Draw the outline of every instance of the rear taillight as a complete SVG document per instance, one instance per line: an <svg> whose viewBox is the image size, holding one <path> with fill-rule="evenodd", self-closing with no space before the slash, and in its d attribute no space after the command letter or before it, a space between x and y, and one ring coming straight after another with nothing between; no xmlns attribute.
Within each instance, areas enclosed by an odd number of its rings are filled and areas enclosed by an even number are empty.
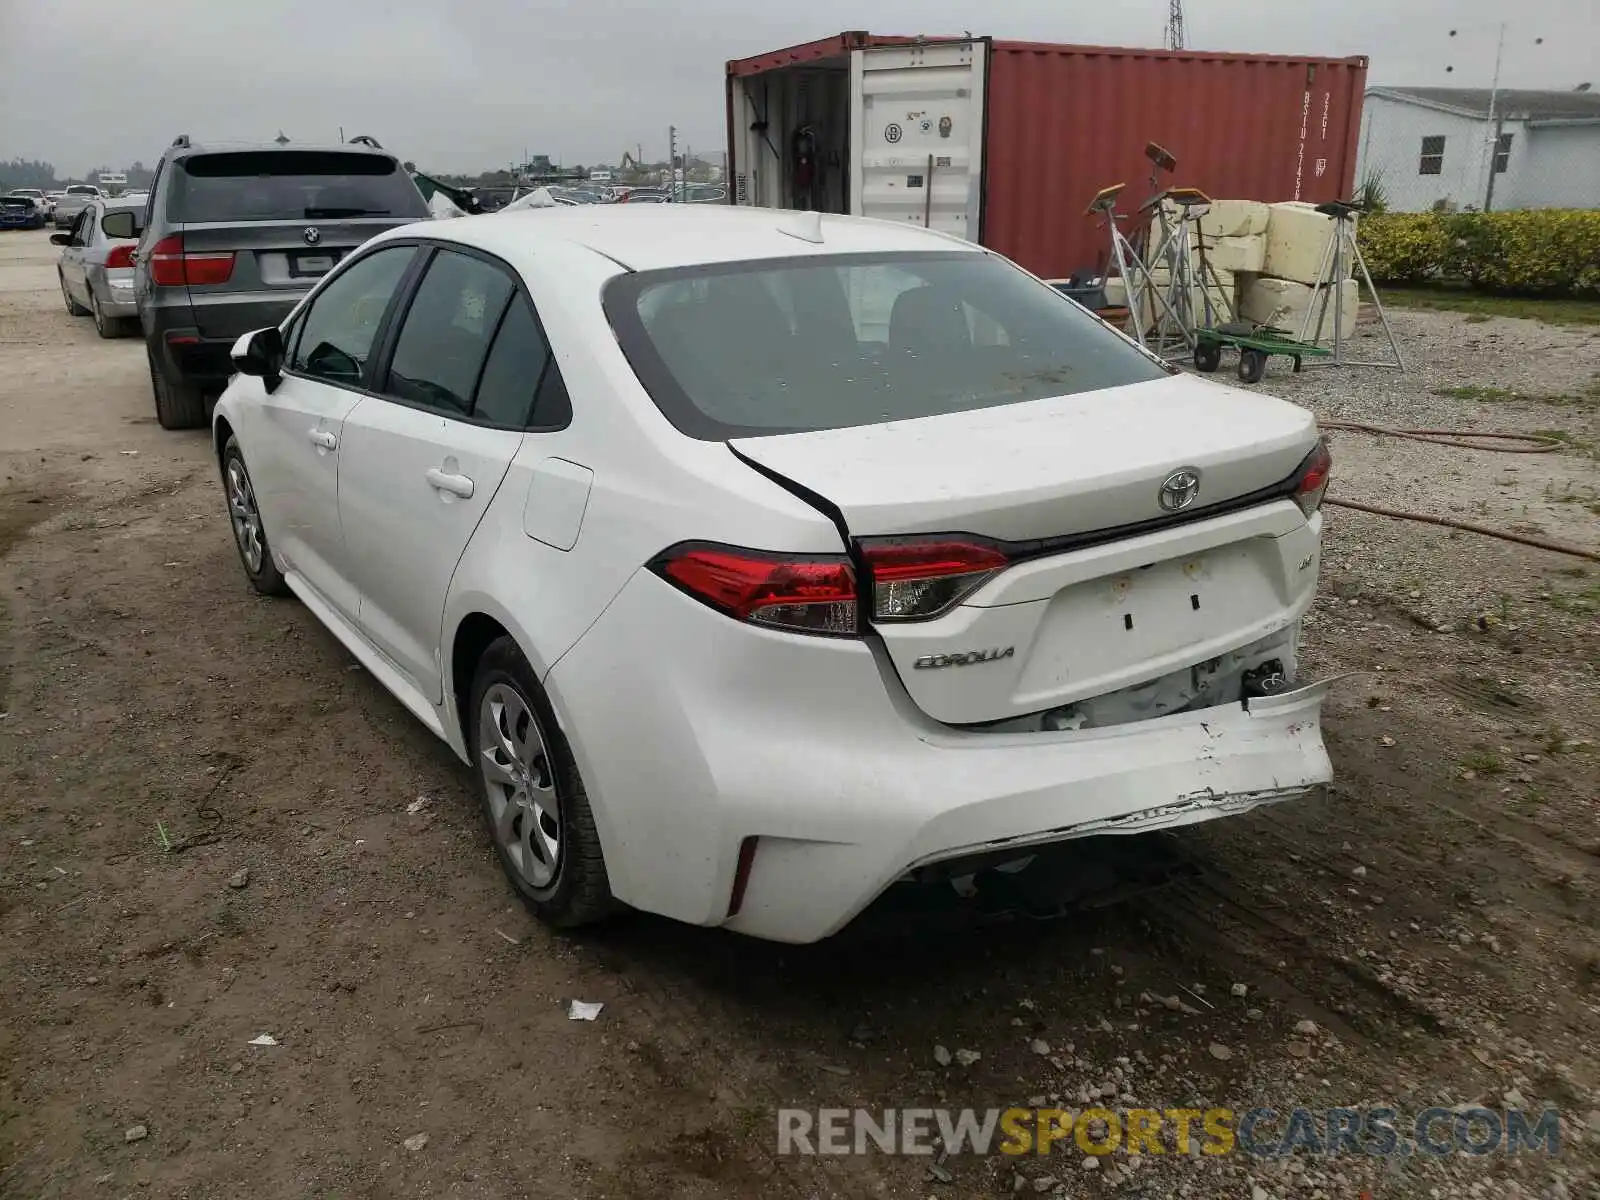
<svg viewBox="0 0 1600 1200"><path fill-rule="evenodd" d="M872 576L872 615L874 621L903 621L927 619L939 615L961 601L1009 563L1008 555L992 543L966 536L948 537L871 539L860 542L860 553Z"/></svg>
<svg viewBox="0 0 1600 1200"><path fill-rule="evenodd" d="M231 276L235 257L234 252L185 252L182 235L170 235L156 243L150 254L151 281L158 286L182 286L226 283Z"/></svg>
<svg viewBox="0 0 1600 1200"><path fill-rule="evenodd" d="M105 265L107 269L126 269L132 267L134 246L129 244L124 244L113 247L108 253Z"/></svg>
<svg viewBox="0 0 1600 1200"><path fill-rule="evenodd" d="M849 637L860 633L854 569L844 556L798 556L743 549L709 543L682 543L663 552L650 565L650 569L696 599L739 620L788 631Z"/></svg>
<svg viewBox="0 0 1600 1200"><path fill-rule="evenodd" d="M1318 510L1324 498L1331 472L1331 454L1325 442L1321 440L1303 462L1298 470L1294 493L1294 500L1308 518Z"/></svg>

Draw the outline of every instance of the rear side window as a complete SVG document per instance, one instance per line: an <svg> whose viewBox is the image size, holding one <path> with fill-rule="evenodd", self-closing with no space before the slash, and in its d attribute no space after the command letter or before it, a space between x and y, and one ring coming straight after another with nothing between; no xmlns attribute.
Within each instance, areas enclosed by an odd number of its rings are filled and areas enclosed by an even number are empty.
<svg viewBox="0 0 1600 1200"><path fill-rule="evenodd" d="M521 427L529 423L534 398L550 357L548 346L530 307L525 299L518 295L506 312L480 380L473 415L496 424ZM541 418L540 424L550 423Z"/></svg>
<svg viewBox="0 0 1600 1200"><path fill-rule="evenodd" d="M217 222L392 217L422 219L428 215L426 205L410 176L393 159L383 155L332 151L284 151L223 152L191 156L176 163L171 179L168 212L171 219L183 222Z"/></svg>
<svg viewBox="0 0 1600 1200"><path fill-rule="evenodd" d="M307 376L349 386L360 386L381 320L416 251L412 245L377 250L349 266L327 284L312 301L300 324L289 369Z"/></svg>
<svg viewBox="0 0 1600 1200"><path fill-rule="evenodd" d="M414 295L393 351L385 391L397 398L453 416L470 415L474 394L492 341L513 292L513 283L502 270L473 257L442 250L435 256Z"/></svg>
<svg viewBox="0 0 1600 1200"><path fill-rule="evenodd" d="M664 415L683 433L704 440L850 427L1005 405L1126 385L1164 377L1164 369L1075 303L995 256L968 251L892 255L811 257L630 274L613 279L604 293L605 311L634 370Z"/></svg>
<svg viewBox="0 0 1600 1200"><path fill-rule="evenodd" d="M87 185L71 185L66 190L66 195L81 195L93 197L98 196L99 192L96 187Z"/></svg>

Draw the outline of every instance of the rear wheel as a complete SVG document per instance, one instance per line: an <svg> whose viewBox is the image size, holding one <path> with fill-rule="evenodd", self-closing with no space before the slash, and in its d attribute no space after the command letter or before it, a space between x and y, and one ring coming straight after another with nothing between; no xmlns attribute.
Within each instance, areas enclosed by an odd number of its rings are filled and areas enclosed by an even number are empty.
<svg viewBox="0 0 1600 1200"><path fill-rule="evenodd" d="M469 697L470 745L479 777L482 803L497 857L514 888L538 918L554 926L567 928L594 923L616 910L594 821L578 768L554 718L553 708L515 640L504 636L488 646L477 667Z"/></svg>
<svg viewBox="0 0 1600 1200"><path fill-rule="evenodd" d="M86 315L90 312L77 302L71 294L65 281L64 274L58 270L58 278L63 299L67 312L72 316L77 317Z"/></svg>
<svg viewBox="0 0 1600 1200"><path fill-rule="evenodd" d="M274 563L251 480L236 437L230 436L224 448L223 461L223 481L230 519L242 565L253 587L263 594L276 596L287 595L289 590L283 576Z"/></svg>
<svg viewBox="0 0 1600 1200"><path fill-rule="evenodd" d="M1260 381L1264 374L1268 356L1260 350L1246 348L1241 350L1237 373L1241 381L1252 384Z"/></svg>
<svg viewBox="0 0 1600 1200"><path fill-rule="evenodd" d="M147 347L147 355L157 417L162 428L170 430L197 428L204 425L206 418L204 396L200 389L188 384L174 384L165 379L157 366L154 355Z"/></svg>
<svg viewBox="0 0 1600 1200"><path fill-rule="evenodd" d="M1199 372L1210 373L1217 371L1220 367L1222 355L1222 347L1220 343L1212 342L1200 342L1194 352L1194 363Z"/></svg>
<svg viewBox="0 0 1600 1200"><path fill-rule="evenodd" d="M103 312L98 294L90 290L90 308L94 321L96 330L100 337L107 339L113 339L125 336L129 333L130 323L126 318L115 318L106 316Z"/></svg>

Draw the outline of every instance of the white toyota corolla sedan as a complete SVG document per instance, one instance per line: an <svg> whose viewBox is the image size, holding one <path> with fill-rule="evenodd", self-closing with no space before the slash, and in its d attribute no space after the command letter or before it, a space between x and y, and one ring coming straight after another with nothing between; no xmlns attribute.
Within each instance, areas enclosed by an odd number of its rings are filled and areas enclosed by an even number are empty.
<svg viewBox="0 0 1600 1200"><path fill-rule="evenodd" d="M474 774L498 856L517 891L551 924L581 925L621 905L796 943L829 936L894 883L1009 863L1065 839L1184 826L1299 795L1331 778L1318 720L1325 686L1296 683L1298 624L1314 596L1328 455L1310 413L1289 403L1171 371L1051 288L993 252L916 227L712 205L562 208L416 225L382 234L342 260L281 326L243 336L232 352L239 372L214 410L215 445L240 558L256 589L294 593Z"/></svg>

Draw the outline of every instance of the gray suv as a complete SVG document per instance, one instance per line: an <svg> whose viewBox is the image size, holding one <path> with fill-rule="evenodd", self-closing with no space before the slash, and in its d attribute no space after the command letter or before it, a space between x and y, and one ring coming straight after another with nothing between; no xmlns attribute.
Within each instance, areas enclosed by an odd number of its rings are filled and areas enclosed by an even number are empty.
<svg viewBox="0 0 1600 1200"><path fill-rule="evenodd" d="M233 372L229 351L240 334L280 323L298 301L339 259L382 230L430 217L428 207L411 176L396 159L370 142L323 147L295 145L199 146L182 135L162 156L149 194L143 231L135 254L134 294L146 345L157 416L162 427L176 430L204 425L206 394L219 392Z"/></svg>

